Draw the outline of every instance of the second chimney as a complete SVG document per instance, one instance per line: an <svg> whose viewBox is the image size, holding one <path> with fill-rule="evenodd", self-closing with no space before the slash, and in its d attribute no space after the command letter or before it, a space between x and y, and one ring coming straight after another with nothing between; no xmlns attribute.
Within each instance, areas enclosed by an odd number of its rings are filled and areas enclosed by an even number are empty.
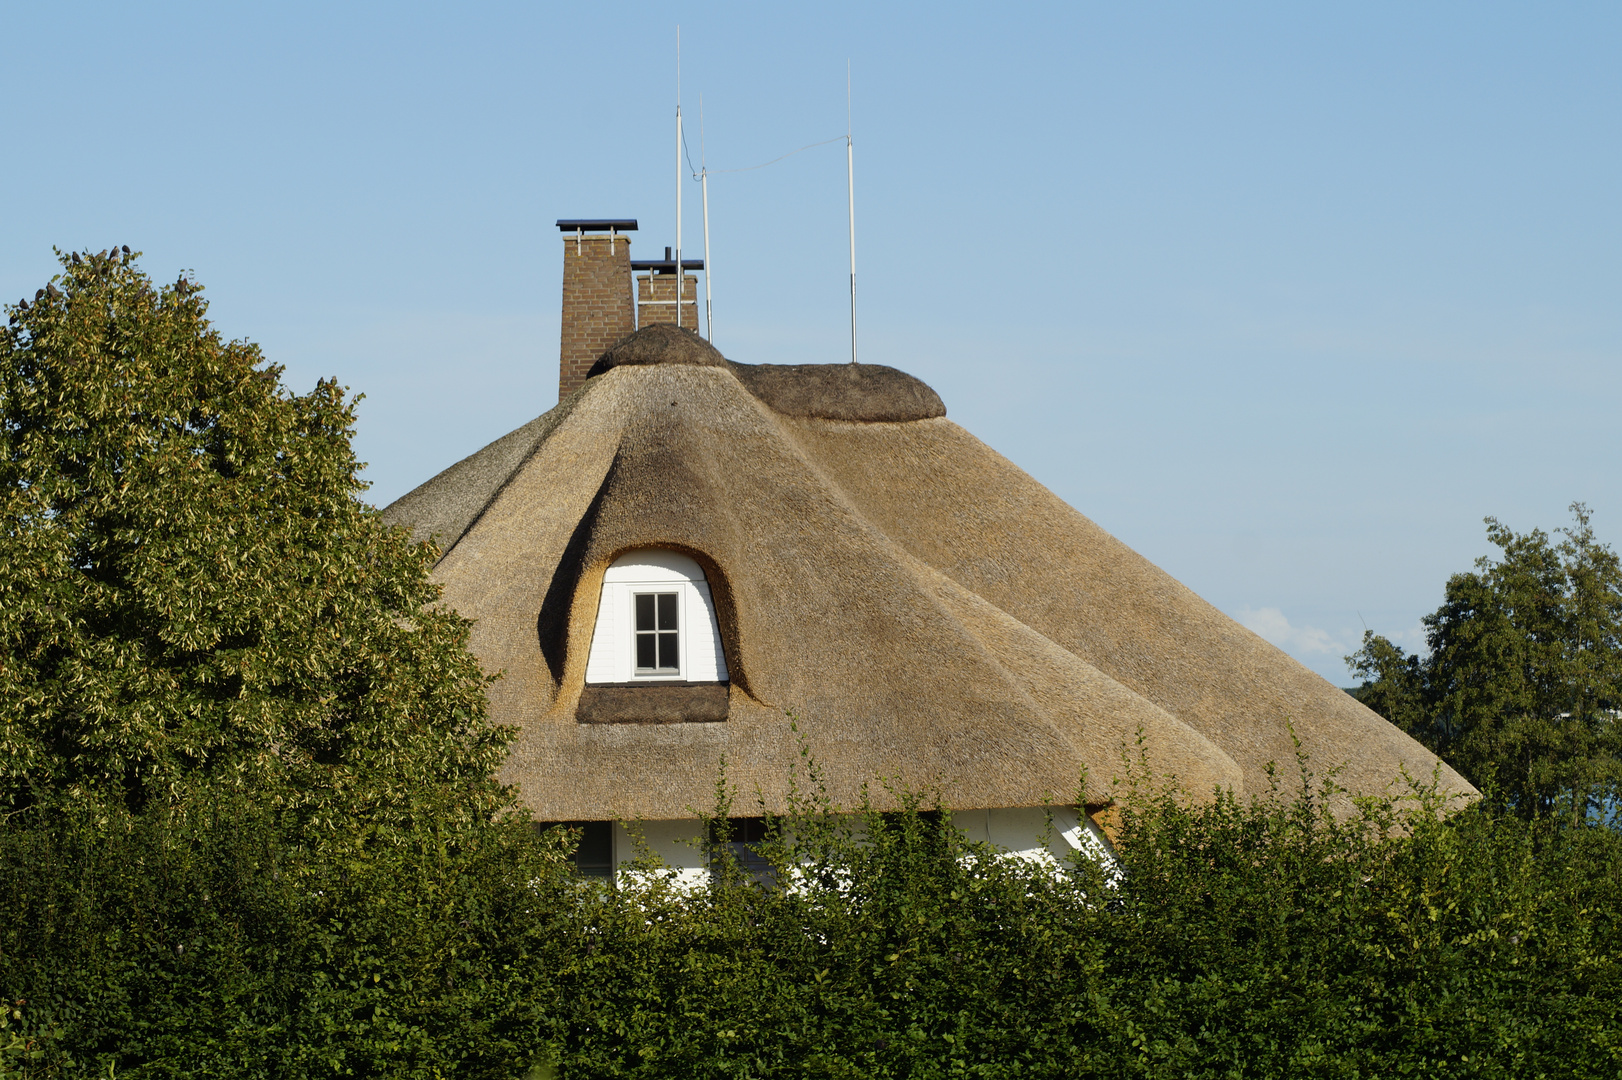
<svg viewBox="0 0 1622 1080"><path fill-rule="evenodd" d="M679 275L670 248L666 247L664 260L631 261L631 270L640 272L636 279L638 318L639 327L659 323L674 324L691 331L698 332L697 278L685 271L704 270L703 260L682 259ZM678 278L681 284L679 297L677 290Z"/></svg>

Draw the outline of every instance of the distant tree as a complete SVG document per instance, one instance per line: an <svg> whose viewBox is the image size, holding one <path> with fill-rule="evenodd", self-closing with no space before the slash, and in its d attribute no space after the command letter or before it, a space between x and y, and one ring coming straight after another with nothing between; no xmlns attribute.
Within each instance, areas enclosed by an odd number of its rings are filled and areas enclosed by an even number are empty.
<svg viewBox="0 0 1622 1080"><path fill-rule="evenodd" d="M1358 698L1407 731L1470 779L1519 814L1562 813L1582 821L1612 803L1622 786L1622 566L1610 547L1595 540L1587 506L1573 503L1574 526L1558 530L1558 544L1540 530L1518 535L1495 519L1486 518L1488 539L1501 550L1499 559L1479 558L1473 571L1457 574L1448 581L1443 605L1423 619L1429 651L1427 656L1407 654L1387 639L1367 631L1361 649L1346 660L1363 681Z"/></svg>
<svg viewBox="0 0 1622 1080"><path fill-rule="evenodd" d="M432 557L364 503L351 443L355 403L331 380L302 395L289 392L252 343L223 340L208 322L200 288L185 278L157 289L125 250L61 256L63 271L34 296L12 307L0 337L0 814L68 799L139 811L177 802L200 786L241 793L307 821L394 811L431 791L457 794L458 805L495 807L502 799L490 776L505 753L505 734L485 725L484 678L466 646L467 622L441 607L428 573Z"/></svg>

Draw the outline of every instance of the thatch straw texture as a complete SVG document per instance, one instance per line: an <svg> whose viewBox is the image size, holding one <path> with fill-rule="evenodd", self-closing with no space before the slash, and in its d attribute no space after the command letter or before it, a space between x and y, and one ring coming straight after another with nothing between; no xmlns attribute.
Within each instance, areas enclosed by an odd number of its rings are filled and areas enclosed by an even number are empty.
<svg viewBox="0 0 1622 1080"><path fill-rule="evenodd" d="M583 387L555 409L446 471L387 508L387 517L438 543L445 601L475 620L472 647L488 670L504 673L492 692L492 718L522 730L504 774L541 819L674 818L709 805L723 754L730 781L778 806L799 753L787 709L841 804L852 804L875 776L936 788L951 808L1006 807L1069 799L1084 767L1091 777L1089 803L1100 802L1140 734L1149 765L1196 789L1260 790L1268 761L1293 766L1290 724L1317 767L1342 766L1341 782L1355 792L1381 792L1403 771L1428 777L1437 759L1388 723L1199 599L949 420L927 386L889 368L767 372L729 364L693 334L657 326L615 346ZM664 546L694 555L709 580L732 678L724 722L581 723L629 715L624 701L577 718L603 571L621 551ZM1443 788L1468 793L1469 785L1442 765Z"/></svg>

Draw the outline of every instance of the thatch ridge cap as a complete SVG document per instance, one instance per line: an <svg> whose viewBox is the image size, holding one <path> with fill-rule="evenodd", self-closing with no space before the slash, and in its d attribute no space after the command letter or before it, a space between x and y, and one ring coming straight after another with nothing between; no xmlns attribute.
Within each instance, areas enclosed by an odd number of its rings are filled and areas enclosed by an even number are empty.
<svg viewBox="0 0 1622 1080"><path fill-rule="evenodd" d="M918 378L890 366L853 363L780 365L774 364L745 364L728 361L729 368L755 397L780 414L796 418L811 418L857 422L903 422L944 417L947 411L943 401L934 390Z"/></svg>
<svg viewBox="0 0 1622 1080"><path fill-rule="evenodd" d="M588 371L588 379L617 367L674 364L725 368L727 361L715 347L695 332L670 324L652 324L620 338L602 354Z"/></svg>
<svg viewBox="0 0 1622 1080"><path fill-rule="evenodd" d="M916 377L886 365L850 363L818 364L746 364L730 360L696 332L670 324L653 324L625 336L605 351L588 372L588 379L621 367L642 367L674 364L724 368L732 373L753 396L784 416L861 422L901 422L945 416L946 406L935 391Z"/></svg>

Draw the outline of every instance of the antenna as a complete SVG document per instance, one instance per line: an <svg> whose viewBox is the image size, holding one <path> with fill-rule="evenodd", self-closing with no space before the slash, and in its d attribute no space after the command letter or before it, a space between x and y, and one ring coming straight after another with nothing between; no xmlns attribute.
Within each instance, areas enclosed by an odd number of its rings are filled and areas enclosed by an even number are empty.
<svg viewBox="0 0 1622 1080"><path fill-rule="evenodd" d="M674 254L676 301L676 326L682 327L682 314L684 286L684 274L682 270L682 229L683 141L680 84L680 29L678 24L676 29L676 241Z"/></svg>
<svg viewBox="0 0 1622 1080"><path fill-rule="evenodd" d="M857 364L856 277L854 212L853 147L851 117L851 63L847 59L847 168L850 262L851 353L851 364Z"/></svg>
<svg viewBox="0 0 1622 1080"><path fill-rule="evenodd" d="M702 199L704 247L705 313L706 339L713 343L713 314L711 292L711 255L710 251L707 188L707 161L705 151L705 133L702 94L700 94L701 144L701 162L700 175Z"/></svg>

